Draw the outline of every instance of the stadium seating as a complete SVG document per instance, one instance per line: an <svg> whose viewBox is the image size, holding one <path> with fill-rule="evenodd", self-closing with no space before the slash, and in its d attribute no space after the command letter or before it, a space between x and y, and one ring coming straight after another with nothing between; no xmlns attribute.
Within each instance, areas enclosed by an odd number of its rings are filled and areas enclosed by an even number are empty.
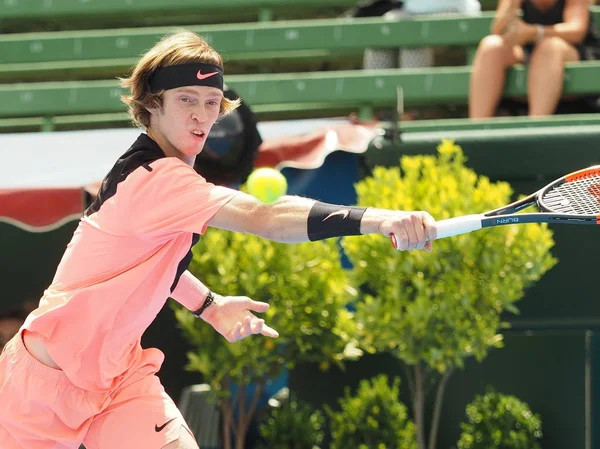
<svg viewBox="0 0 600 449"><path fill-rule="evenodd" d="M248 60L259 61L303 57L324 58L336 53L361 52L365 47L378 48L440 46L474 47L489 31L493 13L484 13L479 16L470 17L456 16L438 16L416 17L410 20L390 21L380 18L310 20L217 25L191 26L186 28L201 34L230 61ZM135 63L136 58L172 28L168 27L147 27L110 30L74 31L39 33L20 33L0 35L0 79L19 79L25 77L29 80L43 80L60 73L106 69L128 68ZM600 28L600 8L595 7L593 17Z"/></svg>
<svg viewBox="0 0 600 449"><path fill-rule="evenodd" d="M218 25L193 26L186 28L199 33L229 60L268 60L274 58L294 58L303 53L312 52L316 57L329 55L337 51L349 51L360 52L366 47L382 48L456 45L461 46L476 45L489 30L491 16L487 14L480 17L456 18L451 17L419 18L408 21L387 21L381 18L312 20ZM47 77L49 71L75 70L79 68L109 66L130 66L143 51L149 48L171 28L167 27L149 27L149 28L14 34L0 36L0 45L2 49L0 76L19 77L31 72L34 64L43 64L27 76Z"/></svg>
<svg viewBox="0 0 600 449"><path fill-rule="evenodd" d="M204 0L147 0L140 2L117 0L64 0L58 1L36 0L18 1L4 1L0 23L0 27L6 27L13 23L44 21L68 23L75 20L79 26L93 25L100 20L115 23L123 21L134 23L150 18L171 23L180 15L191 16L208 19L212 17L227 17L231 18L250 17L268 19L275 15L304 11L313 14L319 11L327 11L336 8L348 8L356 4L356 0L303 0L299 1L281 0Z"/></svg>
<svg viewBox="0 0 600 449"><path fill-rule="evenodd" d="M342 71L310 73L245 75L231 75L227 81L258 113L281 113L291 110L295 111L345 108L352 110L364 106L392 107L396 101L396 87L402 86L406 105L423 105L435 103L445 103L464 104L468 97L469 67L446 68L394 69L371 71ZM78 114L118 113L125 109L119 99L122 92L117 81L95 81L32 83L8 84L0 85L0 118L55 116ZM597 81L600 77L600 62L585 62L567 66L566 72L565 94L579 94L597 92L599 88ZM511 70L507 83L506 95L518 97L526 95L526 73L522 66Z"/></svg>
<svg viewBox="0 0 600 449"><path fill-rule="evenodd" d="M0 131L122 125L128 120L119 99L122 92L115 78L133 64L138 56L172 27L144 27L139 28L0 34L0 117ZM305 20L238 24L202 25L185 27L203 34L229 61L249 60L262 63L261 72L269 72L269 60L309 56L318 60L349 53L359 54L367 47L377 48L439 46L473 47L488 33L492 12L473 17L450 15L426 16L400 21L387 21L381 18ZM284 73L228 74L227 81L253 108L261 118L292 118L300 114L326 114L360 112L366 117L373 108L394 108L397 88L402 87L405 106L466 105L470 70L468 66L414 69L353 70ZM75 17L83 11L80 2L66 1L59 4L46 2L12 2L6 10L0 24L25 17ZM584 62L568 66L564 90L565 94L599 93L600 62ZM155 13L165 7L156 0L142 4L112 0L104 2L86 2L91 11L100 15ZM526 69L519 67L510 70L505 96L522 97L526 94ZM227 6L232 9L281 7L289 2L282 0L234 0ZM192 2L180 0L168 5L170 11L181 12L192 6ZM194 2L201 11L213 11L218 1ZM355 2L339 0L330 2L328 6L349 6ZM299 1L309 9L321 3L314 0ZM593 7L593 18L600 26L600 8ZM86 72L88 81L69 81ZM56 5L45 9L46 4Z"/></svg>

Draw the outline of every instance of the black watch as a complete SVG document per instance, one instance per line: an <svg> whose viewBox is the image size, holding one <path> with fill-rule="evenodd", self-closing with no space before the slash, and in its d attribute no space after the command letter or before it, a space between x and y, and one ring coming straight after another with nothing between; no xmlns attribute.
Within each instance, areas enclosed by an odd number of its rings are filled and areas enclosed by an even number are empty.
<svg viewBox="0 0 600 449"><path fill-rule="evenodd" d="M197 310L192 312L192 314L198 318L200 318L201 314L213 303L215 298L213 294L210 290L202 306Z"/></svg>

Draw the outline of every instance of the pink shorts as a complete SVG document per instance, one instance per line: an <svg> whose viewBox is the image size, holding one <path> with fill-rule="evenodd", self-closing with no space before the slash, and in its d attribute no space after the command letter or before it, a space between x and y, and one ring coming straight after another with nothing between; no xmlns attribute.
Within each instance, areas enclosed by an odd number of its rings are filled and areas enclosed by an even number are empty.
<svg viewBox="0 0 600 449"><path fill-rule="evenodd" d="M159 449L180 438L182 432L191 433L176 405L166 393L155 373L160 366L159 351L144 350L144 360L115 390L101 395L81 389L73 385L62 371L45 366L30 355L23 343L20 332L5 347L0 357L0 448L5 449L78 449L82 442L88 449Z"/></svg>

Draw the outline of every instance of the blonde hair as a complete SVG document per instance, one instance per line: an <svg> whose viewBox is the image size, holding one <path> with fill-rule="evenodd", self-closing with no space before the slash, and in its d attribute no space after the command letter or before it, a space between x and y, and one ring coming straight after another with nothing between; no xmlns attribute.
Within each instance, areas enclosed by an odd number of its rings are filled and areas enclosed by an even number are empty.
<svg viewBox="0 0 600 449"><path fill-rule="evenodd" d="M135 125L148 128L150 123L150 113L147 108L162 107L162 92L150 93L149 78L157 68L169 66L197 62L214 64L223 67L223 60L219 53L210 46L201 36L186 30L179 30L166 35L147 52L141 57L128 78L119 78L121 86L129 90L129 95L123 95L121 99L128 107L129 113ZM220 112L221 118L238 108L242 100L231 100L224 97L221 103Z"/></svg>

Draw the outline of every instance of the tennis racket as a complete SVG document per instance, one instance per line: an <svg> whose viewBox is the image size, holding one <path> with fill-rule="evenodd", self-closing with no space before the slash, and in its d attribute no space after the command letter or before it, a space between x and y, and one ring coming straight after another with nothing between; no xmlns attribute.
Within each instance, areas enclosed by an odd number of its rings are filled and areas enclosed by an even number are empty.
<svg viewBox="0 0 600 449"><path fill-rule="evenodd" d="M600 225L600 164L585 169L579 170L564 176L552 182L536 192L522 199L500 208L481 214L469 215L442 220L436 222L437 232L437 239L468 233L482 228L512 224L539 223L548 223ZM526 213L516 213L533 205L538 207L538 212ZM391 238L394 248L398 247L395 237L392 233Z"/></svg>

